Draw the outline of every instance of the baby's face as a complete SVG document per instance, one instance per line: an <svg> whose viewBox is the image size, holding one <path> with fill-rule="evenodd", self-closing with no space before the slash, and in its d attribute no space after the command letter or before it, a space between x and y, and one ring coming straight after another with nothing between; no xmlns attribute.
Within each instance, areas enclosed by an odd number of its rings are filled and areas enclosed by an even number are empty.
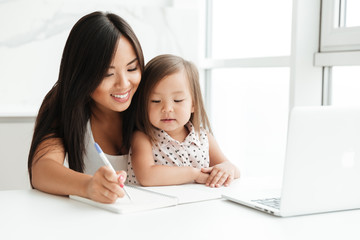
<svg viewBox="0 0 360 240"><path fill-rule="evenodd" d="M194 109L190 89L189 82L184 71L179 71L179 72L169 75L162 79L154 88L150 95L148 107L149 119L152 125L167 132L172 138L177 139L177 136L182 136L186 129L184 126L189 120Z"/></svg>

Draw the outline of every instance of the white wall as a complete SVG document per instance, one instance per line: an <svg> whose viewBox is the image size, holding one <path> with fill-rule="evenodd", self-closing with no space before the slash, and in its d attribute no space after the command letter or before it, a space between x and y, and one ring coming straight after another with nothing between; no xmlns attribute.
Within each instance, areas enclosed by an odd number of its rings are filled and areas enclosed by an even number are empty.
<svg viewBox="0 0 360 240"><path fill-rule="evenodd" d="M0 160L0 190L15 189L26 189L30 187L27 170L27 158L32 136L34 122L34 118L4 118L0 118L0 151L1 155Z"/></svg>
<svg viewBox="0 0 360 240"><path fill-rule="evenodd" d="M13 111L21 111L25 108L36 112L43 98L57 79L59 66L62 52L67 37L72 27L79 18L89 13L97 10L113 12L121 16L131 24L142 45L146 61L161 53L171 53L179 55L196 62L198 57L198 29L199 23L197 4L178 5L170 1L151 1L151 6L147 1L135 0L131 1L125 0L79 0L75 1L65 0L18 0L16 1L0 1L0 8L0 64L1 68L0 73L0 114L6 109L21 109Z"/></svg>

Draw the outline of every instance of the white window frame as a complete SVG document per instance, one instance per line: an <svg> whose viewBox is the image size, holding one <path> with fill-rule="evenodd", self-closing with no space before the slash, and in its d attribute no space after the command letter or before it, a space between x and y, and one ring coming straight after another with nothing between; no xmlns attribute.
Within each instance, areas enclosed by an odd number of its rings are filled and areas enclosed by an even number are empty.
<svg viewBox="0 0 360 240"><path fill-rule="evenodd" d="M332 87L332 66L360 66L360 27L346 27L345 19L346 17L346 0L322 0L321 11L321 30L320 51L314 54L314 66L323 68L322 104L323 105L331 105Z"/></svg>
<svg viewBox="0 0 360 240"><path fill-rule="evenodd" d="M344 27L343 24L344 20L339 16L339 12L344 12L344 4L346 0L322 0L321 39L321 44L320 51L314 55L315 66L329 67L336 66L353 66L360 65L360 27ZM335 11L336 7L340 5L340 11Z"/></svg>
<svg viewBox="0 0 360 240"><path fill-rule="evenodd" d="M348 27L344 26L344 20L343 20L345 16L341 16L345 11L346 0L322 0L322 18L321 23L322 27L321 32L321 52L347 51L360 50L360 27ZM340 11L337 11L337 5L340 5Z"/></svg>
<svg viewBox="0 0 360 240"><path fill-rule="evenodd" d="M252 67L256 68L269 67L290 67L291 63L291 56L285 56L263 57L244 58L218 59L212 58L212 54L211 50L212 44L212 14L213 0L205 0L204 4L206 5L206 10L205 17L206 15L205 51L205 58L201 59L199 65L202 70L204 70L204 97L208 115L211 120L211 84L212 86L211 72L213 69L222 68L247 68Z"/></svg>
<svg viewBox="0 0 360 240"><path fill-rule="evenodd" d="M210 110L210 97L211 84L210 73L212 69L228 67L290 67L290 109L295 106L320 105L327 105L331 104L331 79L333 66L360 66L360 27L340 28L334 26L335 19L340 15L334 13L335 4L339 4L339 0L293 0L293 9L291 55L263 58L223 59L212 59L210 51L200 63L201 68L205 70L209 78L205 78L205 93L208 110ZM210 39L211 32L208 32L208 39ZM340 26L342 22L337 20Z"/></svg>
<svg viewBox="0 0 360 240"><path fill-rule="evenodd" d="M290 93L290 108L297 106L316 106L323 105L323 68L314 65L314 53L319 52L320 46L319 35L320 37L321 0L293 0L292 34L291 57Z"/></svg>

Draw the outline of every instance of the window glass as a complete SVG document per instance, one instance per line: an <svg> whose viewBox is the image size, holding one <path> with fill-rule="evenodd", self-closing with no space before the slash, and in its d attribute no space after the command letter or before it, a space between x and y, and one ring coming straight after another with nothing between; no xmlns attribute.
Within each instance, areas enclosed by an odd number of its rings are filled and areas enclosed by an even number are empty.
<svg viewBox="0 0 360 240"><path fill-rule="evenodd" d="M358 0L346 0L346 13L345 11L346 19L345 26L347 27L351 27L360 26L360 16L359 12L360 6L360 1Z"/></svg>
<svg viewBox="0 0 360 240"><path fill-rule="evenodd" d="M360 1L348 0L327 0L321 2L321 32L320 45L321 52L349 51L360 50L360 15L358 14L360 7Z"/></svg>
<svg viewBox="0 0 360 240"><path fill-rule="evenodd" d="M213 3L213 23L212 34L213 46L212 50L213 58L237 58L260 57L277 56L290 55L290 50L292 1L286 0L254 0L250 1L244 0L215 0Z"/></svg>
<svg viewBox="0 0 360 240"><path fill-rule="evenodd" d="M338 66L332 68L332 83L331 90L332 88L331 105L360 105L360 83L359 79L360 73L360 66L341 66L343 67Z"/></svg>
<svg viewBox="0 0 360 240"><path fill-rule="evenodd" d="M212 71L211 111L212 115L211 121L214 134L222 150L230 161L234 162L241 170L243 176L250 176L254 177L275 175L273 176L282 176L282 170L285 153L285 145L287 128L289 101L289 68L242 68L240 69L216 69Z"/></svg>

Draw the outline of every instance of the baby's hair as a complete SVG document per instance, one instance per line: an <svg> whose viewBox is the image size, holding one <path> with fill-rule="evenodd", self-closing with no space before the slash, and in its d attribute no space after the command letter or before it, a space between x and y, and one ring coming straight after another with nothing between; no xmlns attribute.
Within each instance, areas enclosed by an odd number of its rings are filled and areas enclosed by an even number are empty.
<svg viewBox="0 0 360 240"><path fill-rule="evenodd" d="M185 60L181 57L169 54L165 54L155 57L146 64L138 90L139 94L137 109L136 125L138 129L148 135L153 142L156 142L152 124L150 123L148 110L148 106L151 92L156 85L158 83L167 76L171 75L183 70L185 73L189 82L191 95L194 106L194 111L191 115L190 120L198 134L201 126L202 127L212 133L210 125L205 109L202 97L199 79L199 74L197 68L192 62Z"/></svg>

